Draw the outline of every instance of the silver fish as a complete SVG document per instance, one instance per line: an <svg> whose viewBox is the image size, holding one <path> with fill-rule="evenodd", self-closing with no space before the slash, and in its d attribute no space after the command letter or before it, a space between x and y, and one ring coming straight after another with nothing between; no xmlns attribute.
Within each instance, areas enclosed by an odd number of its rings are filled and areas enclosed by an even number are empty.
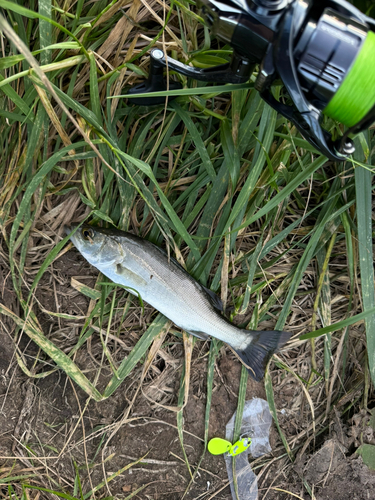
<svg viewBox="0 0 375 500"><path fill-rule="evenodd" d="M291 334L280 331L253 331L238 328L227 320L220 312L222 304L218 296L193 279L173 258L169 258L164 251L152 243L129 233L84 225L71 236L71 240L86 260L114 282L130 288L130 292L135 294L134 289L138 292L143 300L155 308L185 331L202 339L206 339L212 336L228 344L246 366L251 376L258 381L263 378L266 366L273 353L287 342ZM70 234L76 225L65 226L66 233Z"/></svg>

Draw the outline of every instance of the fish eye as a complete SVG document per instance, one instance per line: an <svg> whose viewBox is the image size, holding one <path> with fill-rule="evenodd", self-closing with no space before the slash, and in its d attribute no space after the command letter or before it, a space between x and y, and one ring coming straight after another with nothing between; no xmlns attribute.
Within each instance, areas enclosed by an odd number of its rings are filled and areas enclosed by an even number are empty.
<svg viewBox="0 0 375 500"><path fill-rule="evenodd" d="M92 240L94 236L94 231L91 229L86 229L86 228L82 230L82 235L85 240Z"/></svg>

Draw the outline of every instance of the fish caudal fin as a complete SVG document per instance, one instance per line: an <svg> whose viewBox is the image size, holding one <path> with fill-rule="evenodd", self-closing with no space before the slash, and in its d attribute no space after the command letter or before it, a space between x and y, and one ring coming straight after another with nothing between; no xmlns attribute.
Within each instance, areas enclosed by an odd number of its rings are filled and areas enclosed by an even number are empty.
<svg viewBox="0 0 375 500"><path fill-rule="evenodd" d="M266 367L268 362L274 353L280 348L289 340L291 333L280 331L253 331L243 330L244 333L252 333L252 339L248 346L243 350L234 349L235 352L241 360L248 370L250 374L256 381L260 381L264 376Z"/></svg>

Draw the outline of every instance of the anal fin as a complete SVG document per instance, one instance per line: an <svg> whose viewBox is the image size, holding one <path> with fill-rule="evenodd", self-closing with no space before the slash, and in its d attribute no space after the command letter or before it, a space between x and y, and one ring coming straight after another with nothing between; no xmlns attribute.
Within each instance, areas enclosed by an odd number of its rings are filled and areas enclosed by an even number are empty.
<svg viewBox="0 0 375 500"><path fill-rule="evenodd" d="M210 337L211 336L203 332L197 331L186 330L187 332L188 333L202 340L208 340Z"/></svg>

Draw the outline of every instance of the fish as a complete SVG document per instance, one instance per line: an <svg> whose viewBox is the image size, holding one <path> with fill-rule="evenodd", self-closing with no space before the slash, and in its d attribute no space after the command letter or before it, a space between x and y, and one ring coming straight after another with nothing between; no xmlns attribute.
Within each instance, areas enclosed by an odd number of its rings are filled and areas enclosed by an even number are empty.
<svg viewBox="0 0 375 500"><path fill-rule="evenodd" d="M96 227L89 225L81 225L73 235L72 232L79 225L73 224L64 228L74 245L87 261L115 283L128 287L130 293L135 295L139 294L142 299L160 312L183 330L203 340L214 337L228 344L248 370L251 377L258 382L263 378L267 364L273 354L289 340L291 333L280 331L257 331L242 329L234 325L222 314L223 306L219 297L192 277L173 257L169 257L164 250L147 240L123 231Z"/></svg>

